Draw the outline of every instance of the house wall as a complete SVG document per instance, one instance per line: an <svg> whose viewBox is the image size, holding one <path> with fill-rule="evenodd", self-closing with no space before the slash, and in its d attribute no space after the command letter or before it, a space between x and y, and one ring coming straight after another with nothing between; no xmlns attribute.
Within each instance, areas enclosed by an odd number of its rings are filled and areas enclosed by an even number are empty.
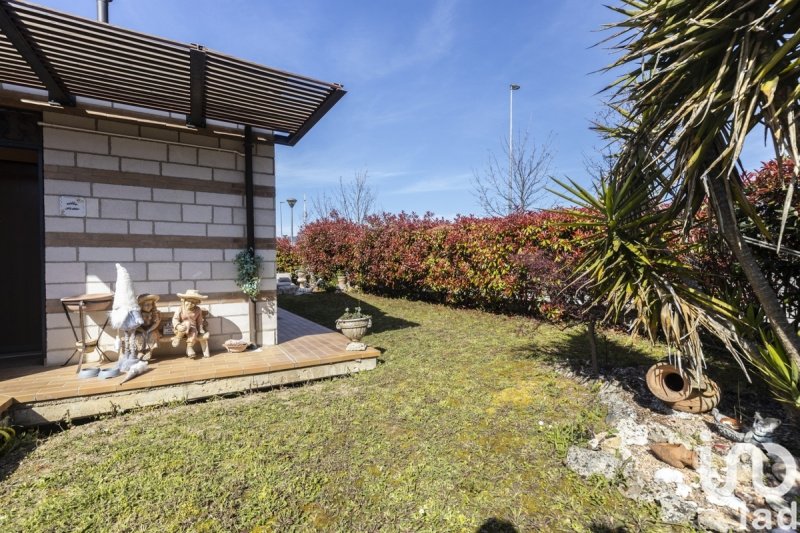
<svg viewBox="0 0 800 533"><path fill-rule="evenodd" d="M115 262L127 267L138 293L159 294L162 320L169 320L179 301L174 294L193 288L210 296L202 306L208 309L212 350L220 350L222 341L232 338L250 338L249 304L235 284L234 256L246 247L243 140L236 137L203 135L186 130L45 111L43 116L47 365L62 364L73 351L75 341L58 299L83 293L113 292L116 277ZM275 273L274 145L261 142L254 147L256 249L263 259L262 301L256 305L259 344L276 343ZM78 197L85 200L86 216L65 216L61 213L60 198ZM95 337L106 314L91 313L89 332ZM113 351L113 336L103 335L101 348ZM162 344L163 352L171 349L168 344Z"/></svg>

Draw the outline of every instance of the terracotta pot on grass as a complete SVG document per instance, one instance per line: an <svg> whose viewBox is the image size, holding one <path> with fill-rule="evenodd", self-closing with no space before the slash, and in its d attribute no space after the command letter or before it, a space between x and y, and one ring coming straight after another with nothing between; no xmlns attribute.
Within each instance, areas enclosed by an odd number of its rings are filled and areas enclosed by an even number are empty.
<svg viewBox="0 0 800 533"><path fill-rule="evenodd" d="M691 394L686 399L675 402L669 406L673 409L679 411L691 413L704 413L710 411L719 404L720 398L720 390L717 384L708 378L705 378L706 384L706 389L702 390L693 387Z"/></svg>
<svg viewBox="0 0 800 533"><path fill-rule="evenodd" d="M716 383L705 376L705 388L701 390L693 386L688 377L681 374L680 370L674 366L666 363L657 363L648 370L646 377L646 382L649 389L653 394L671 408L678 411L693 413L703 413L709 411L718 405L720 398L720 390Z"/></svg>
<svg viewBox="0 0 800 533"><path fill-rule="evenodd" d="M665 363L657 363L650 368L646 375L646 382L649 389L655 396L666 403L672 403L687 399L692 391L690 381L682 375L678 368L672 365Z"/></svg>

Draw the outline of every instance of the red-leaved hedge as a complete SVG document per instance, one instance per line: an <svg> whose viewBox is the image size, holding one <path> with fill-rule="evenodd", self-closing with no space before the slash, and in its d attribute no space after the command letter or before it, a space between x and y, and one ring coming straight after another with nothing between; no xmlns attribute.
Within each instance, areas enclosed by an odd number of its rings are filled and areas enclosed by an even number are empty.
<svg viewBox="0 0 800 533"><path fill-rule="evenodd" d="M713 295L730 301L742 309L757 301L750 284L728 248L723 244L714 224L707 224L707 211L703 210L697 215L700 222L693 236L701 246L694 257L699 271L704 273L702 283ZM755 244L751 244L751 251L772 287L779 296L782 305L790 321L800 330L800 256L796 255L800 247L800 195L795 193L787 216L782 243L783 251L779 255L772 249ZM784 205L793 170L792 161L784 161L780 173L777 162L772 161L763 164L759 170L747 173L744 180L744 190L750 202L772 237L771 244L776 244L780 231ZM753 242L766 240L753 222L744 215L740 215L742 233Z"/></svg>
<svg viewBox="0 0 800 533"><path fill-rule="evenodd" d="M296 271L301 268L303 261L297 252L297 247L292 244L290 239L286 237L278 237L276 240L276 266L277 272L286 272L291 273Z"/></svg>
<svg viewBox="0 0 800 533"><path fill-rule="evenodd" d="M385 214L371 217L362 225L335 218L321 220L305 225L294 247L286 239L278 240L278 268L292 271L302 265L318 276L330 280L338 273L346 274L349 282L369 292L414 298L512 313L523 313L550 319L577 318L588 298L573 286L564 290L579 260L583 232L566 225L574 218L565 211L551 211L492 218L460 217L453 221L438 219L429 214L421 217L414 214ZM697 245L691 257L683 257L705 275L702 280L705 290L722 298L737 294L750 301L749 287L726 248L720 245L713 229L704 222L692 234ZM754 207L774 235L778 234L786 181L793 168L787 163L781 180L776 163L772 162L746 177L745 190ZM776 256L774 252L754 247L753 251L776 291L781 294L789 316L800 325L800 294L796 281L800 276L800 261L793 255ZM796 195L785 232L784 245L791 250L800 250L800 195ZM747 236L759 237L755 229L744 223L742 229Z"/></svg>
<svg viewBox="0 0 800 533"><path fill-rule="evenodd" d="M350 282L369 292L430 300L461 306L537 315L553 318L561 318L567 307L561 293L565 281L576 261L579 232L564 225L571 217L564 212L541 212L494 218L460 217L451 222L428 215L420 217L414 214L386 214L371 217L362 226L339 218L321 220L305 225L298 239L297 252L306 267L318 276L329 279L339 272L345 273Z"/></svg>

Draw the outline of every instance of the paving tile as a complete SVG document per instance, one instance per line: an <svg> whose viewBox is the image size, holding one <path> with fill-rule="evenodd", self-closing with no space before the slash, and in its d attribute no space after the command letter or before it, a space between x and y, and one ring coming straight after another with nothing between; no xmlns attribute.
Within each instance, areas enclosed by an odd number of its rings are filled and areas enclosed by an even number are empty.
<svg viewBox="0 0 800 533"><path fill-rule="evenodd" d="M186 382L186 380L174 375L170 375L166 376L155 376L148 380L147 387L141 387L144 388L155 387L168 385L172 385Z"/></svg>
<svg viewBox="0 0 800 533"><path fill-rule="evenodd" d="M280 360L276 360L269 363L269 371L278 371L291 369L298 368L297 364L292 362L284 361Z"/></svg>
<svg viewBox="0 0 800 533"><path fill-rule="evenodd" d="M82 386L77 389L77 394L81 396L89 396L106 394L116 392L119 388L118 383L94 383Z"/></svg>
<svg viewBox="0 0 800 533"><path fill-rule="evenodd" d="M240 368L229 367L227 368L219 368L215 369L214 374L210 379L219 378L239 377L245 375L244 371Z"/></svg>

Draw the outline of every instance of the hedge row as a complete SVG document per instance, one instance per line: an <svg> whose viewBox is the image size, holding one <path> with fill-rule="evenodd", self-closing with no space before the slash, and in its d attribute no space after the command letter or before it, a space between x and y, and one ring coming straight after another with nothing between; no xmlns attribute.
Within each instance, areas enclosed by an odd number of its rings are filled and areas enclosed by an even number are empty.
<svg viewBox="0 0 800 533"><path fill-rule="evenodd" d="M452 222L435 218L431 215L385 214L369 218L366 224L360 225L341 219L320 220L306 225L298 238L296 252L306 267L320 277L331 278L340 272L346 274L349 282L373 293L402 296L456 305L558 318L567 310L558 297L564 281L575 265L578 252L575 244L581 240L579 232L564 225L572 217L562 212L518 214L502 218L460 217Z"/></svg>
<svg viewBox="0 0 800 533"><path fill-rule="evenodd" d="M500 218L460 217L453 221L402 213L373 216L362 225L335 218L316 221L305 226L294 246L286 239L278 239L278 269L284 271L297 270L301 264L319 277L333 280L337 273L344 273L350 282L369 292L441 302L459 306L528 314L550 319L577 318L587 297L573 287L563 290L580 257L580 243L586 234L567 225L574 217L563 211L513 215ZM734 301L744 309L753 298L748 284L726 247L721 244L712 224L702 223L692 232L695 242L693 254L682 259L693 264L702 275L704 289L714 295ZM774 161L745 177L745 193L773 235L779 234L781 211L792 166L788 162L780 174ZM753 252L774 288L781 296L788 315L800 328L800 258L789 254L778 256L772 251L754 247ZM784 236L784 246L791 250L800 250L800 195L796 195ZM756 238L759 234L751 224L742 226L743 234Z"/></svg>
<svg viewBox="0 0 800 533"><path fill-rule="evenodd" d="M303 262L297 251L297 247L292 245L291 240L286 237L278 237L276 240L276 266L277 272L285 272L292 273L301 268Z"/></svg>

